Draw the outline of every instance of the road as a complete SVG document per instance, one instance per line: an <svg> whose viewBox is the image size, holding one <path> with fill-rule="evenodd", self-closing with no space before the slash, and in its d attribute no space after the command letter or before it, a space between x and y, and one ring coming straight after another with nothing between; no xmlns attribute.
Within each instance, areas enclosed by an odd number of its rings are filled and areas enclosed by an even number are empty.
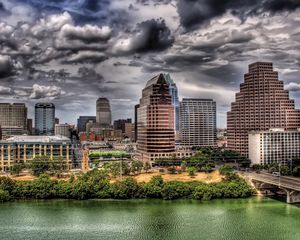
<svg viewBox="0 0 300 240"><path fill-rule="evenodd" d="M281 187L287 188L293 190L300 191L300 178L289 177L283 176L277 177L267 173L263 173L257 174L259 173L250 172L252 173L246 173L245 175L249 177L250 179L259 181L267 183Z"/></svg>

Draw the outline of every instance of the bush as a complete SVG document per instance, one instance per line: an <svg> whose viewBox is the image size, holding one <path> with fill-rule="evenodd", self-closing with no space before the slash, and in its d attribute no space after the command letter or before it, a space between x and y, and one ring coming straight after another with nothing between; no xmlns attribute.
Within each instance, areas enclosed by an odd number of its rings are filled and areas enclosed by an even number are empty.
<svg viewBox="0 0 300 240"><path fill-rule="evenodd" d="M6 202L10 200L11 198L9 192L5 190L1 189L0 190L0 202Z"/></svg>
<svg viewBox="0 0 300 240"><path fill-rule="evenodd" d="M188 175L192 177L195 176L196 176L197 169L194 167L188 167L187 169Z"/></svg>
<svg viewBox="0 0 300 240"><path fill-rule="evenodd" d="M222 166L222 168L221 166L219 170L220 174L225 176L233 172L234 170L232 166L226 164Z"/></svg>
<svg viewBox="0 0 300 240"><path fill-rule="evenodd" d="M110 193L113 198L120 199L127 199L134 198L138 197L140 191L140 187L135 179L131 177L127 177L124 181L119 181L112 184L111 183L110 189Z"/></svg>
<svg viewBox="0 0 300 240"><path fill-rule="evenodd" d="M149 198L162 198L162 189L164 185L164 182L162 176L153 176L149 182L143 185L143 196Z"/></svg>
<svg viewBox="0 0 300 240"><path fill-rule="evenodd" d="M175 174L176 172L176 168L174 167L170 167L167 169L170 174Z"/></svg>

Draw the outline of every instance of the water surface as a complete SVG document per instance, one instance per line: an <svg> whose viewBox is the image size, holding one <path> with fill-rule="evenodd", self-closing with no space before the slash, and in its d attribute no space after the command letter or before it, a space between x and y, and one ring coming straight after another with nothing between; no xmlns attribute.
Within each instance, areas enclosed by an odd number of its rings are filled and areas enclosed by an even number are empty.
<svg viewBox="0 0 300 240"><path fill-rule="evenodd" d="M10 240L19 239L41 240L45 239L62 240L78 240L111 239L116 240L139 239L144 240L149 239L180 240L184 239L243 240L300 240L300 207L293 205L289 205L275 200L264 198L251 198L239 200L216 200L208 202L203 202L188 200L171 201L153 200L130 200L126 201L110 200L96 200L80 201L58 200L36 201L22 201L0 204L0 239Z"/></svg>

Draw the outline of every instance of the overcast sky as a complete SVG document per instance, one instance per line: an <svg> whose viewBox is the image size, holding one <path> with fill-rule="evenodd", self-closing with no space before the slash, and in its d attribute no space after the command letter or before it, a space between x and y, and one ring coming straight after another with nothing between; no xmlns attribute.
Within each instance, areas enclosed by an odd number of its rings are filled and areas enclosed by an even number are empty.
<svg viewBox="0 0 300 240"><path fill-rule="evenodd" d="M133 117L134 107L141 95L141 90L150 78L161 72L169 72L179 88L179 97L211 98L217 101L218 127L226 127L226 113L230 108L230 104L234 99L249 63L259 61L272 61L287 89L291 90L290 96L296 100L296 104L300 109L300 81L299 77L300 57L300 0L295 0L74 0L0 0L0 102L26 102L32 118L34 103L49 101L55 103L57 110L57 116L63 122L75 123L79 115L95 115L95 101L100 96L110 98L114 119Z"/></svg>

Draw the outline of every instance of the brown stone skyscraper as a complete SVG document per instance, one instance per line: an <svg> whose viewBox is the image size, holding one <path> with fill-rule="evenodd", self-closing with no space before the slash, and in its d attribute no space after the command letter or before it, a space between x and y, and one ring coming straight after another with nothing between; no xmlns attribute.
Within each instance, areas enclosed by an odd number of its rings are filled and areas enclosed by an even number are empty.
<svg viewBox="0 0 300 240"><path fill-rule="evenodd" d="M137 154L139 159L145 161L152 161L158 158L163 158L174 154L175 150L174 112L174 108L172 105L171 95L169 93L169 86L163 74L161 74L148 81L146 86L143 90L139 105L137 108L137 126L138 130L137 139Z"/></svg>
<svg viewBox="0 0 300 240"><path fill-rule="evenodd" d="M231 110L227 115L227 130L228 148L244 155L248 155L248 135L249 131L269 130L271 128L283 128L286 130L293 130L300 127L300 111L295 109L294 100L290 100L288 91L284 89L283 81L278 81L278 72L273 71L273 64L271 63L258 62L249 65L249 73L245 74L244 79L246 80L240 86L240 92L236 94L236 101L231 104Z"/></svg>

